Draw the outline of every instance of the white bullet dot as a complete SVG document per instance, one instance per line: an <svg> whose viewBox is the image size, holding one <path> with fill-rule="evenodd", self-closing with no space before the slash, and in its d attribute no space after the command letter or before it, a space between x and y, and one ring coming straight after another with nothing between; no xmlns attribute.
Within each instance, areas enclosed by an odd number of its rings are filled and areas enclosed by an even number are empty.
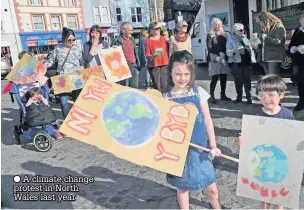
<svg viewBox="0 0 304 210"><path fill-rule="evenodd" d="M13 176L15 177L13 178L15 183L19 183L21 180L20 176L16 175L17 176Z"/></svg>

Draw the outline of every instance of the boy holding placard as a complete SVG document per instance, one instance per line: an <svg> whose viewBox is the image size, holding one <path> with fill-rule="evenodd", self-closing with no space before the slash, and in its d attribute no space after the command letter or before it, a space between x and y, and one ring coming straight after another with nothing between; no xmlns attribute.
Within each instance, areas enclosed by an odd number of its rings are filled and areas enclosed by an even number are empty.
<svg viewBox="0 0 304 210"><path fill-rule="evenodd" d="M259 80L258 81L256 87L256 93L263 106L262 108L262 112L258 114L259 116L276 118L293 120L295 119L291 110L288 109L280 106L280 101L284 98L285 92L287 89L286 85L283 80L283 79L278 76L275 74L269 74L264 76ZM270 208L270 204L265 202L262 202L262 208L264 209L268 209ZM241 135L239 138L239 144L242 144L244 142L244 138ZM277 205L276 204L276 209L283 209L283 206Z"/></svg>

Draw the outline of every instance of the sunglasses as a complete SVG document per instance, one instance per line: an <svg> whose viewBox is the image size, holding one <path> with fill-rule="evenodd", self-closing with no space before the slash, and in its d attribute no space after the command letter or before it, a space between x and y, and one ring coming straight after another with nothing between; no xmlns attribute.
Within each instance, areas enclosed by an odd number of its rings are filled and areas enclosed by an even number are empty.
<svg viewBox="0 0 304 210"><path fill-rule="evenodd" d="M153 29L155 30L160 30L160 27L156 28Z"/></svg>
<svg viewBox="0 0 304 210"><path fill-rule="evenodd" d="M241 29L237 31L244 32L244 29Z"/></svg>
<svg viewBox="0 0 304 210"><path fill-rule="evenodd" d="M73 42L77 40L75 39L69 39L66 41L71 42Z"/></svg>

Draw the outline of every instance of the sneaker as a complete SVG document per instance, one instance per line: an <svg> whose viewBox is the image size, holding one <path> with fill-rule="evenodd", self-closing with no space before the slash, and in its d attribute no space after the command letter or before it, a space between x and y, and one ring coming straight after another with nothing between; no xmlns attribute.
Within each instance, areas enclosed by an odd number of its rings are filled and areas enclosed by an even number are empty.
<svg viewBox="0 0 304 210"><path fill-rule="evenodd" d="M57 130L55 130L53 136L54 134L54 137L58 140L63 138L62 134Z"/></svg>
<svg viewBox="0 0 304 210"><path fill-rule="evenodd" d="M242 101L242 99L238 98L233 102L236 103L241 103Z"/></svg>

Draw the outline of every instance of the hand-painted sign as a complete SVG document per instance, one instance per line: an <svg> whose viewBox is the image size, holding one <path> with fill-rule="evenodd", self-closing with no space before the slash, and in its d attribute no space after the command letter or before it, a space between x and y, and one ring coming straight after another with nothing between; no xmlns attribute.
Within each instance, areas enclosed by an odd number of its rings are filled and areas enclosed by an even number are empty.
<svg viewBox="0 0 304 210"><path fill-rule="evenodd" d="M164 172L178 176L182 175L197 112L197 108L190 104L184 105L178 104L164 99L152 91L152 93L137 90L106 81L92 75L85 85L80 95L60 128L61 132L83 142L99 147L101 149L112 153L118 157L140 165L145 165Z"/></svg>
<svg viewBox="0 0 304 210"><path fill-rule="evenodd" d="M245 197L291 208L298 208L302 177L303 149L301 146L304 142L304 122L255 116L243 115L242 135L244 138L244 144L241 145L237 187L237 195Z"/></svg>
<svg viewBox="0 0 304 210"><path fill-rule="evenodd" d="M54 94L67 93L68 93L74 90L81 89L84 85L85 83L91 75L94 75L104 79L104 75L103 70L101 66L97 66L95 67L91 67L87 69L80 70L80 72L73 72L59 75L51 77L52 84L53 86Z"/></svg>

